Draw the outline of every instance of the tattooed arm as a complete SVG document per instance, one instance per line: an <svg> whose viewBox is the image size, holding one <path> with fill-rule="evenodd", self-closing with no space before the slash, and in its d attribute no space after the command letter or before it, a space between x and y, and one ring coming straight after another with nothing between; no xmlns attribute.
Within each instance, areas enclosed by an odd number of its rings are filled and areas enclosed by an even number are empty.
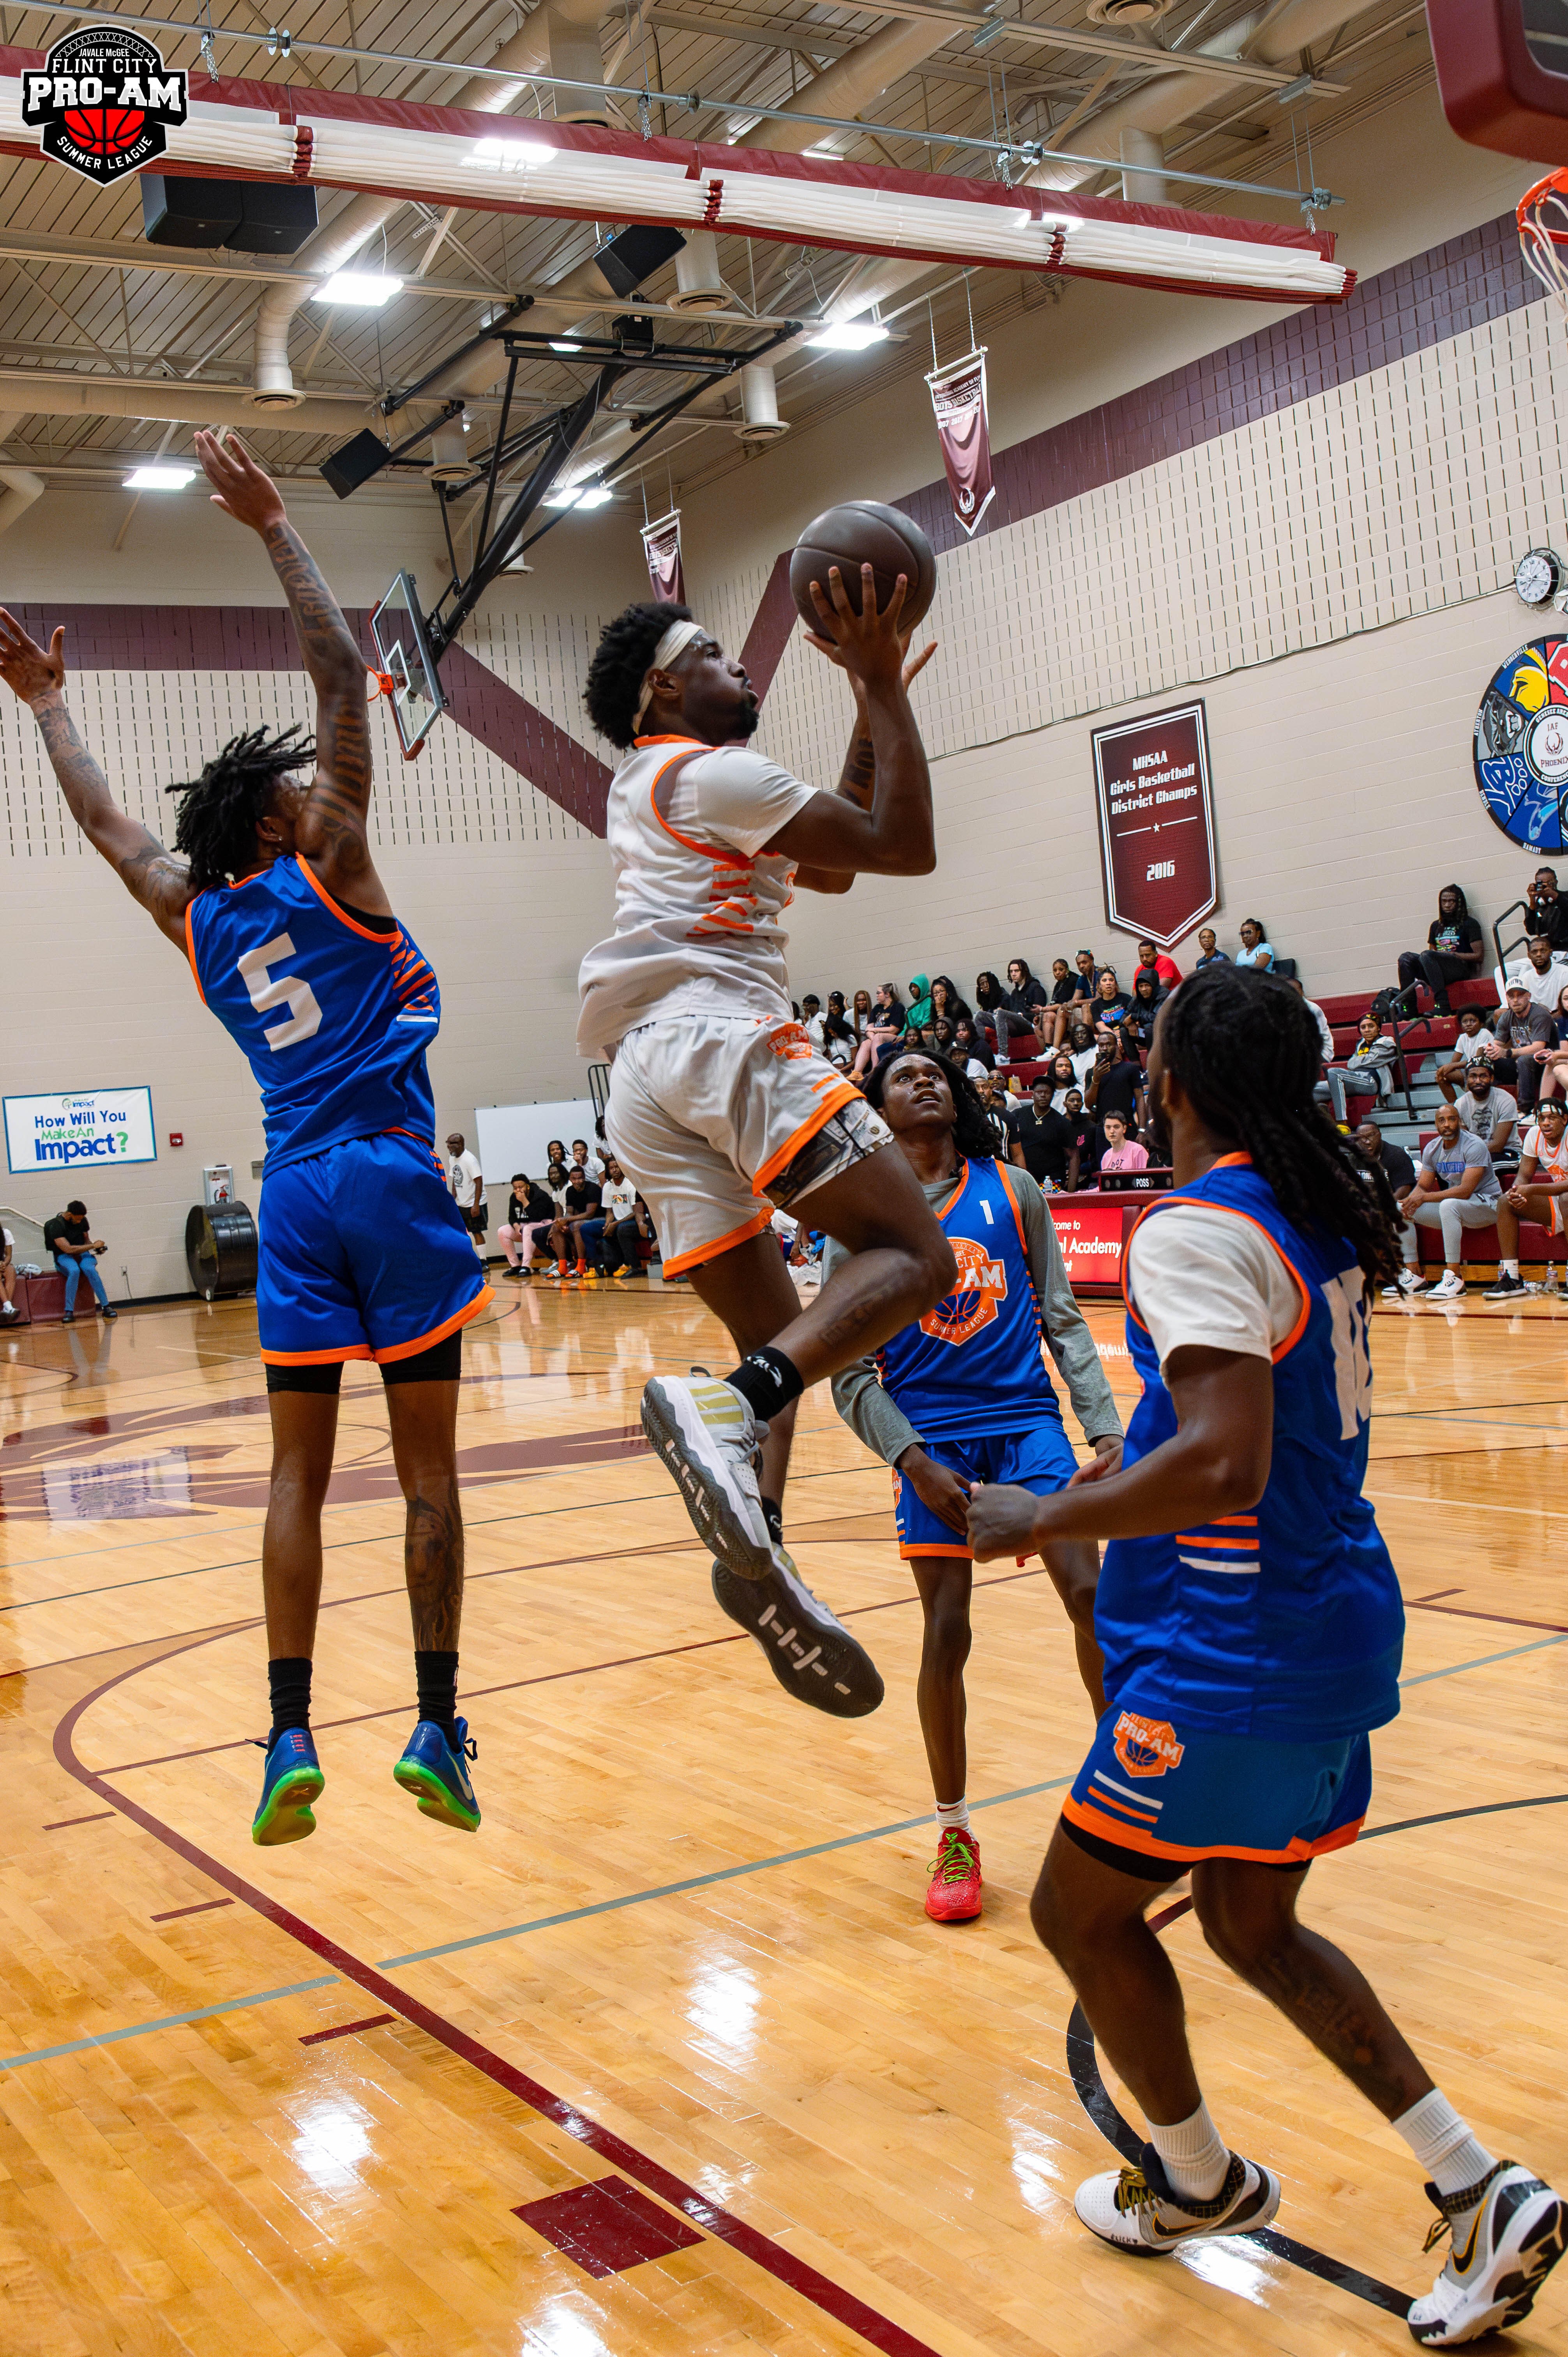
<svg viewBox="0 0 1568 2357"><path fill-rule="evenodd" d="M33 712L63 796L77 824L170 940L185 952L184 917L192 894L188 867L116 802L96 761L81 739L64 698L63 629L56 628L47 654L8 613L0 608L0 677Z"/></svg>
<svg viewBox="0 0 1568 2357"><path fill-rule="evenodd" d="M856 722L835 792L868 812L872 806L875 778L875 761L868 710L864 696L855 683ZM833 896L848 893L854 879L854 874L801 865L795 874L795 887ZM903 676L906 688L937 651L933 641L917 657L905 662ZM821 646L830 661L839 661L824 643Z"/></svg>
<svg viewBox="0 0 1568 2357"><path fill-rule="evenodd" d="M366 835L372 780L368 722L368 667L330 590L286 514L277 488L232 436L222 444L204 431L194 437L198 455L213 490L213 502L260 537L285 589L316 697L317 768L308 796L295 825L295 845L330 892L373 914L391 915L391 907L371 860Z"/></svg>

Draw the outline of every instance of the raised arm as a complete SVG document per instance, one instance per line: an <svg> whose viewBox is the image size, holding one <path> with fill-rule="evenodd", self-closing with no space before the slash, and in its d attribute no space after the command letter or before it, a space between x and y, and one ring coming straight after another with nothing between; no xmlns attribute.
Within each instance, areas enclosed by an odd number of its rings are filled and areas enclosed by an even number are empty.
<svg viewBox="0 0 1568 2357"><path fill-rule="evenodd" d="M194 443L217 505L260 537L285 592L306 664L316 693L317 769L295 832L295 849L307 859L328 890L373 914L392 913L369 851L367 823L372 778L368 722L368 667L332 593L297 533L289 522L276 485L232 436L221 445L212 434L198 432Z"/></svg>
<svg viewBox="0 0 1568 2357"><path fill-rule="evenodd" d="M0 678L32 710L68 808L79 827L168 938L185 950L184 919L192 893L188 867L115 801L101 770L81 737L64 697L63 628L56 628L47 654L7 611L0 608Z"/></svg>
<svg viewBox="0 0 1568 2357"><path fill-rule="evenodd" d="M873 805L875 778L875 757L865 693L858 680L852 679L855 696L856 718L835 794L868 813ZM796 868L795 888L833 896L845 894L853 885L854 874L805 864ZM901 640L904 656L902 678L905 690L937 651L937 641L930 641L917 657L908 655L909 634ZM813 643L841 668L845 668L840 649L823 640L813 638Z"/></svg>

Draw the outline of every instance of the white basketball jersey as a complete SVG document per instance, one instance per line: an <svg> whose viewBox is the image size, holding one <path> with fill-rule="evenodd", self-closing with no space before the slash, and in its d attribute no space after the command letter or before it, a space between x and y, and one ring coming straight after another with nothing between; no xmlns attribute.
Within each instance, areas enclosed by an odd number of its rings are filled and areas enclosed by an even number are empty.
<svg viewBox="0 0 1568 2357"><path fill-rule="evenodd" d="M765 758L738 746L714 748L693 737L662 737L639 739L615 773L608 799L607 831L616 886L616 931L585 954L580 969L579 1053L606 1058L629 1029L684 1012L760 1016L770 1021L790 1021L783 913L791 900L795 862L760 850L816 791Z"/></svg>

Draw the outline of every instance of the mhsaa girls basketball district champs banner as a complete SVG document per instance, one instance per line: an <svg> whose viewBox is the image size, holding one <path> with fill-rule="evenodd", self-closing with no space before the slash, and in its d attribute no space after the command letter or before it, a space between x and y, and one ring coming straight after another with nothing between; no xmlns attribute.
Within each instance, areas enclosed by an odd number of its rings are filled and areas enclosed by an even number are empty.
<svg viewBox="0 0 1568 2357"><path fill-rule="evenodd" d="M1109 923L1169 949L1218 906L1217 864L1204 704L1199 701L1091 732L1105 899Z"/></svg>

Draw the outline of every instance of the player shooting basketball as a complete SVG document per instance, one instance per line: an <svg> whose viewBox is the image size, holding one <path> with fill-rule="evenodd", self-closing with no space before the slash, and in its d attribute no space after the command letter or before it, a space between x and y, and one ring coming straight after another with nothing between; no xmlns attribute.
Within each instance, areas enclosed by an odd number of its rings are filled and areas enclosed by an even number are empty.
<svg viewBox="0 0 1568 2357"><path fill-rule="evenodd" d="M166 936L188 957L200 996L246 1053L263 1095L267 1153L256 1308L274 1443L263 1561L273 1717L253 1839L267 1846L307 1836L324 1781L309 1728L310 1677L322 1575L321 1512L332 1465L343 1362L374 1359L384 1380L394 1460L406 1503L405 1569L413 1624L419 1722L392 1773L428 1815L471 1831L480 1820L467 1767L467 1722L455 1717L464 1546L454 1457L462 1328L491 1297L436 1158L426 1052L440 1023L436 977L393 914L366 840L371 781L366 664L328 588L286 515L276 486L237 444L198 433L195 444L219 508L260 536L285 592L316 694L316 741L258 730L235 737L183 786L173 855L114 801L64 701L63 630L46 652L0 611L0 677L32 709L71 816Z"/></svg>
<svg viewBox="0 0 1568 2357"><path fill-rule="evenodd" d="M930 1309L955 1284L954 1253L888 1127L792 1019L782 918L795 885L842 894L857 874L924 875L936 862L929 772L906 688L935 648L908 662L900 626L906 576L879 611L872 565L864 565L857 613L836 565L812 591L821 623L811 642L844 670L855 694L858 720L837 791L824 793L745 747L757 725L758 700L745 673L682 605L634 605L605 630L588 675L585 702L596 728L626 752L611 788L607 827L618 886L616 933L584 957L579 1049L614 1060L606 1134L653 1213L670 1273L683 1273L731 1334L743 1361L725 1381L654 1378L644 1390L643 1425L756 1633L788 1648L801 1698L845 1717L875 1707L883 1688L869 1657L801 1584L782 1544L781 1501L796 1402L804 1388L834 1373ZM803 1310L768 1227L774 1206L795 1211L845 1246L851 1257ZM762 1444L761 1490L752 1462Z"/></svg>

